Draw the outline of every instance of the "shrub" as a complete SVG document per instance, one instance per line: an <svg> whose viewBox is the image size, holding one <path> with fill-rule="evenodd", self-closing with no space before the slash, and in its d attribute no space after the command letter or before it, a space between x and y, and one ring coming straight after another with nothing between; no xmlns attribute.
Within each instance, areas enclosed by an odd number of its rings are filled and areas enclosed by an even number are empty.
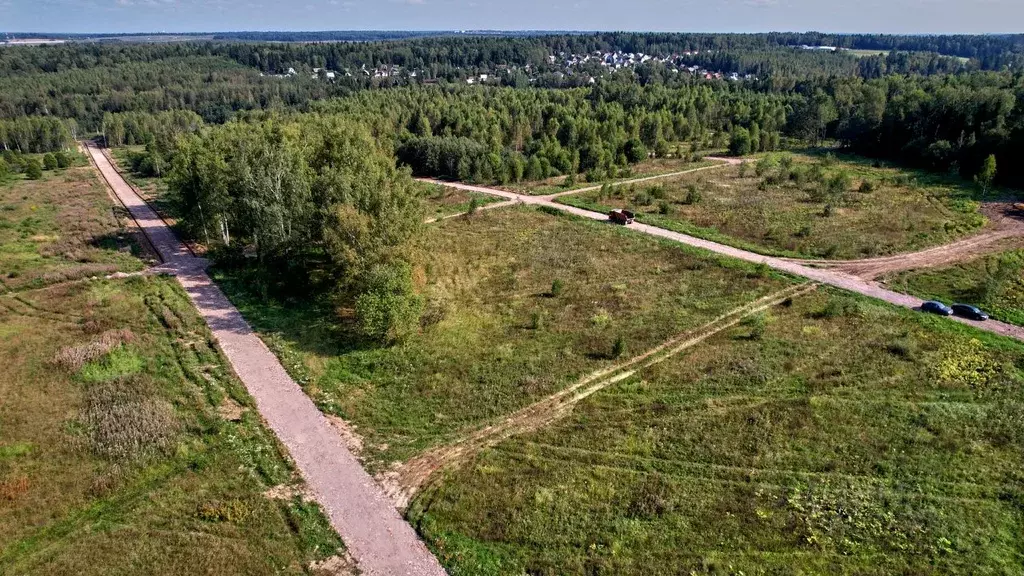
<svg viewBox="0 0 1024 576"><path fill-rule="evenodd" d="M668 215L671 211L671 207L669 203L663 200L659 202L658 207L659 214L664 215Z"/></svg>
<svg viewBox="0 0 1024 576"><path fill-rule="evenodd" d="M550 297L557 297L561 295L564 291L564 281L560 279L553 280L549 294Z"/></svg>
<svg viewBox="0 0 1024 576"><path fill-rule="evenodd" d="M52 153L48 153L43 156L43 168L48 171L57 169L58 165L56 157Z"/></svg>
<svg viewBox="0 0 1024 576"><path fill-rule="evenodd" d="M762 312L745 318L742 323L749 331L746 338L750 340L758 340L762 339L767 329L768 321L769 321L766 313Z"/></svg>
<svg viewBox="0 0 1024 576"><path fill-rule="evenodd" d="M738 169L738 176L741 178L745 178L748 174L749 169L748 162L740 162Z"/></svg>
<svg viewBox="0 0 1024 576"><path fill-rule="evenodd" d="M57 163L57 167L62 169L67 168L71 165L71 159L68 154L62 151L53 153Z"/></svg>
<svg viewBox="0 0 1024 576"><path fill-rule="evenodd" d="M694 184L689 184L687 188L687 193L684 199L683 203L688 205L692 205L697 204L702 200L702 195L698 187Z"/></svg>
<svg viewBox="0 0 1024 576"><path fill-rule="evenodd" d="M544 325L544 317L542 312L538 311L535 311L531 313L530 328L533 330L539 330L543 329Z"/></svg>
<svg viewBox="0 0 1024 576"><path fill-rule="evenodd" d="M480 201L478 197L473 196L470 201L469 206L467 212L468 215L474 215L478 210L480 205Z"/></svg>
<svg viewBox="0 0 1024 576"><path fill-rule="evenodd" d="M618 358L624 355L626 351L626 343L624 337L620 335L616 337L616 338L613 344L611 355L612 358Z"/></svg>
<svg viewBox="0 0 1024 576"><path fill-rule="evenodd" d="M645 192L640 192L633 197L633 202L638 206L646 206L651 204L651 197Z"/></svg>
<svg viewBox="0 0 1024 576"><path fill-rule="evenodd" d="M39 161L33 158L28 160L25 166L25 173L27 178L31 180L38 180L42 178L42 167L39 162Z"/></svg>
<svg viewBox="0 0 1024 576"><path fill-rule="evenodd" d="M862 193L870 193L874 191L876 187L873 181L865 180L859 185L858 191Z"/></svg>
<svg viewBox="0 0 1024 576"><path fill-rule="evenodd" d="M834 212L833 204L829 203L824 206L822 213L822 216L827 218L832 216Z"/></svg>
<svg viewBox="0 0 1024 576"><path fill-rule="evenodd" d="M423 308L423 299L413 290L411 269L407 263L402 262L388 265L379 265L372 270L367 281L367 288L356 300L356 314L363 334L376 341L389 344L402 340L412 333L418 324Z"/></svg>
<svg viewBox="0 0 1024 576"><path fill-rule="evenodd" d="M769 155L758 161L755 167L755 174L759 177L761 177L773 170L778 166L778 162L774 156Z"/></svg>

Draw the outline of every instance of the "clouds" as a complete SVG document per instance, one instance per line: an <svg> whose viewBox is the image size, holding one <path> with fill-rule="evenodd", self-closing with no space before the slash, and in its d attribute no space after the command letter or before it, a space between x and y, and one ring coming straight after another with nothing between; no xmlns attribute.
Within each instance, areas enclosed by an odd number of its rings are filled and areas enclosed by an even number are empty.
<svg viewBox="0 0 1024 576"><path fill-rule="evenodd" d="M110 32L261 30L410 29L494 29L716 31L818 30L838 32L937 33L1015 32L1024 18L1024 0L743 0L304 0L298 4L284 0L0 0L0 27L11 31Z"/></svg>

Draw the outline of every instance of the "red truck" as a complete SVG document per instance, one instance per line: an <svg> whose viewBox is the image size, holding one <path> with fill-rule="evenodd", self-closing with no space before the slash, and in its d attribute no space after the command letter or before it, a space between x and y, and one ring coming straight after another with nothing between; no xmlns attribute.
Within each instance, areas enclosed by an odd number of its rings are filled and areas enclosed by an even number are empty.
<svg viewBox="0 0 1024 576"><path fill-rule="evenodd" d="M615 224L626 225L631 224L635 221L635 216L634 212L622 209L616 209L609 212L609 220Z"/></svg>

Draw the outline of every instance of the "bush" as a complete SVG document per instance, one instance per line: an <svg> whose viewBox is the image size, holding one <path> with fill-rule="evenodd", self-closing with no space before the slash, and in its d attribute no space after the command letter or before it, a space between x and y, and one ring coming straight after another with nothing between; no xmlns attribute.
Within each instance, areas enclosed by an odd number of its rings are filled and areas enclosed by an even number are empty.
<svg viewBox="0 0 1024 576"><path fill-rule="evenodd" d="M694 184L690 184L687 188L687 193L684 199L683 203L688 205L692 205L697 204L702 200L702 195L698 187Z"/></svg>
<svg viewBox="0 0 1024 576"><path fill-rule="evenodd" d="M538 311L535 311L531 313L530 328L533 330L539 330L543 329L544 323L544 317L542 312Z"/></svg>
<svg viewBox="0 0 1024 576"><path fill-rule="evenodd" d="M667 215L671 213L671 207L669 203L663 200L659 202L658 206L658 210L659 214L663 215Z"/></svg>
<svg viewBox="0 0 1024 576"><path fill-rule="evenodd" d="M57 169L58 165L56 157L52 153L48 153L43 156L43 168L48 171Z"/></svg>
<svg viewBox="0 0 1024 576"><path fill-rule="evenodd" d="M862 193L869 193L873 192L876 188L874 182L867 180L863 180L859 187L858 191Z"/></svg>
<svg viewBox="0 0 1024 576"><path fill-rule="evenodd" d="M471 215L475 214L478 210L480 205L480 201L478 197L475 196L471 198L467 212L467 214Z"/></svg>
<svg viewBox="0 0 1024 576"><path fill-rule="evenodd" d="M54 156L57 163L57 167L62 169L67 168L71 165L71 159L68 154L62 151L54 152Z"/></svg>
<svg viewBox="0 0 1024 576"><path fill-rule="evenodd" d="M626 345L624 337L620 335L616 337L616 338L613 344L611 355L612 358L618 358L624 355L626 351Z"/></svg>
<svg viewBox="0 0 1024 576"><path fill-rule="evenodd" d="M745 178L748 174L749 169L748 162L741 162L738 167L738 177Z"/></svg>
<svg viewBox="0 0 1024 576"><path fill-rule="evenodd" d="M413 290L411 269L407 263L402 262L394 264L377 266L371 271L367 283L367 288L356 300L356 314L363 334L376 341L389 344L402 340L411 334L419 324L419 319L423 309L423 299Z"/></svg>
<svg viewBox="0 0 1024 576"><path fill-rule="evenodd" d="M766 314L762 312L745 318L742 323L749 331L746 338L750 340L758 340L762 339L767 329L768 322L768 318Z"/></svg>
<svg viewBox="0 0 1024 576"><path fill-rule="evenodd" d="M551 288L549 294L550 297L557 297L561 295L564 291L564 281L560 279L555 279L552 283Z"/></svg>
<svg viewBox="0 0 1024 576"><path fill-rule="evenodd" d="M38 180L42 178L42 167L37 159L29 159L25 166L25 173L27 178L31 180Z"/></svg>

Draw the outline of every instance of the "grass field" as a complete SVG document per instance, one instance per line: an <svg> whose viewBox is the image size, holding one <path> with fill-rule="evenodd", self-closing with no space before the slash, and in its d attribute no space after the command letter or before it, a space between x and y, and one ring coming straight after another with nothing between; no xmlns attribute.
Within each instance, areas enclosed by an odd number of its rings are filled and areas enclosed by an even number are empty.
<svg viewBox="0 0 1024 576"><path fill-rule="evenodd" d="M975 305L985 310L994 318L1024 327L1024 250L1014 250L983 257L944 268L910 271L892 275L884 279L891 288L927 299L937 299L947 303L960 302Z"/></svg>
<svg viewBox="0 0 1024 576"><path fill-rule="evenodd" d="M323 411L343 417L365 437L363 458L372 469L408 458L567 386L583 375L616 361L615 341L621 339L625 357L642 352L741 303L749 302L790 282L771 273L640 236L613 226L525 208L481 212L470 218L449 220L428 228L418 248L416 275L427 302L420 333L390 349L363 343L355 333L350 311L289 300L268 304L245 291L251 284L243 278L217 274L220 284Z"/></svg>
<svg viewBox="0 0 1024 576"><path fill-rule="evenodd" d="M559 198L562 203L600 211L621 207L633 208L642 222L768 254L795 257L846 259L900 253L948 242L980 228L985 222L972 198L974 190L964 183L924 173L885 167L873 167L870 163L850 156L835 161L808 154L795 154L791 169L775 163L758 177L754 159L744 169L734 165L648 184L613 188L608 195L597 191ZM840 190L827 192L812 178L816 170L825 181L846 173L847 177ZM772 155L779 161L786 155ZM861 191L863 182L870 183Z"/></svg>
<svg viewBox="0 0 1024 576"><path fill-rule="evenodd" d="M41 182L20 181L3 188L5 218L38 219L26 233L5 227L0 236L0 255L19 254L15 291L0 294L0 510L0 574L302 574L315 561L335 554L342 545L315 505L287 495L296 478L273 436L264 428L250 399L213 346L211 336L174 279L161 277L62 282L80 276L67 272L85 264L67 254L87 254L88 264L101 263L123 270L139 270L145 264L117 248L121 243L94 242L94 238L125 238L128 234L111 215L107 194L84 169L71 169ZM286 497L274 500L263 493L274 486ZM30 238L39 233L58 237L44 242ZM54 244L62 248L55 254L38 254Z"/></svg>
<svg viewBox="0 0 1024 576"><path fill-rule="evenodd" d="M608 182L612 182L679 172L712 165L717 162L700 160L694 163L685 158L653 158L631 166L627 169L622 171ZM537 181L531 181L502 186L498 188L518 193L534 195L546 195L599 185L602 182L586 182L583 175L579 175L575 184L566 186L566 176L559 176Z"/></svg>
<svg viewBox="0 0 1024 576"><path fill-rule="evenodd" d="M509 439L435 482L413 502L408 515L454 576L510 574L1011 574L1021 570L1024 486L1024 349L1019 344L989 336L959 325L826 289L776 308L762 321L742 325L590 397L562 422L528 435Z"/></svg>
<svg viewBox="0 0 1024 576"><path fill-rule="evenodd" d="M119 228L118 219L126 216L124 210L113 206L97 176L89 167L83 165L57 171L44 172L43 178L35 181L19 179L0 184L0 292L5 288L15 290L38 287L50 283L121 271L140 270L143 264L135 255L140 255L138 239Z"/></svg>

